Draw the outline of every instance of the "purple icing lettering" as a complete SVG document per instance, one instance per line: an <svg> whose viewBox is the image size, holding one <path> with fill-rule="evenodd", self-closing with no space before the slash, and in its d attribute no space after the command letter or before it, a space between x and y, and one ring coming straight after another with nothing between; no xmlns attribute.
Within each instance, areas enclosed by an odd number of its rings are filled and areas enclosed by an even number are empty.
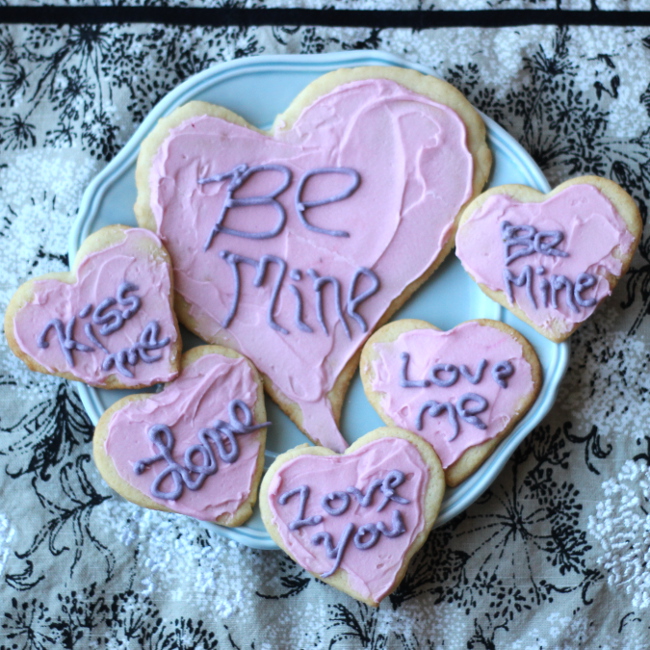
<svg viewBox="0 0 650 650"><path fill-rule="evenodd" d="M148 351L160 349L168 345L170 341L169 336L159 341L160 327L158 321L151 321L144 329L141 334L138 341L131 346L109 355L104 360L102 364L102 369L107 372L114 366L119 373L130 378L134 376L132 372L127 368L127 365L134 366L140 361L147 363L152 363L160 360L163 355L149 355Z"/></svg>
<svg viewBox="0 0 650 650"><path fill-rule="evenodd" d="M336 278L329 276L319 276L317 272L313 269L308 269L308 273L314 282L313 286L316 293L316 308L318 320L325 334L330 335L324 318L323 299L323 289L327 284L331 284L333 288L335 309L339 320L343 326L346 335L351 339L351 334L348 325L344 318L341 307L341 290L340 283Z"/></svg>
<svg viewBox="0 0 650 650"><path fill-rule="evenodd" d="M108 297L101 302L94 311L92 319L94 324L101 325L100 332L103 335L107 335L115 331L121 327L122 323L122 312L116 309L112 310L105 314L104 311L117 303L116 298Z"/></svg>
<svg viewBox="0 0 650 650"><path fill-rule="evenodd" d="M458 398L456 405L449 402L440 403L434 400L427 401L421 407L415 422L417 430L421 431L423 427L423 417L425 413L432 417L436 417L447 411L448 420L452 428L452 434L447 441L453 441L458 435L460 431L458 417L478 428L485 429L486 425L476 416L487 409L489 403L483 397L475 393L465 393ZM467 402L476 402L476 406L466 406Z"/></svg>
<svg viewBox="0 0 650 650"><path fill-rule="evenodd" d="M479 383L482 379L484 371L487 365L487 359L482 359L479 363L477 367L476 371L473 375L467 366L463 364L460 367L460 373L471 383L475 385Z"/></svg>
<svg viewBox="0 0 650 650"><path fill-rule="evenodd" d="M91 303L87 303L82 309L79 313L78 316L83 319L87 317L90 313L91 312L93 307Z"/></svg>
<svg viewBox="0 0 650 650"><path fill-rule="evenodd" d="M216 222L204 246L204 250L208 250L218 232L248 239L268 239L277 236L282 230L286 222L286 213L284 207L276 199L291 183L292 175L290 169L285 166L277 164L269 164L250 167L246 164L242 164L235 167L231 171L198 180L199 185L230 179L226 192L226 197ZM230 228L223 225L229 210L240 207L248 207L250 206L271 206L278 213L278 221L272 229L266 231L252 232ZM262 172L280 172L284 177L283 181L272 191L267 194L240 198L234 197L234 193L253 175Z"/></svg>
<svg viewBox="0 0 650 650"><path fill-rule="evenodd" d="M149 458L137 461L133 468L135 473L140 475L150 466L159 461L165 461L168 465L155 478L150 488L151 495L158 499L175 500L181 497L185 486L193 492L200 489L208 476L215 474L218 469L218 463L210 442L216 446L218 455L222 461L231 464L239 459L239 446L235 436L254 432L271 424L269 421L258 425L253 424L253 415L251 410L242 400L236 399L229 403L229 424L219 419L213 427L200 429L198 436L200 443L187 448L184 455L185 466L178 463L173 456L175 441L173 433L167 425L157 423L148 430L148 437L160 452ZM163 491L162 486L167 477L171 477L173 485L171 490ZM196 454L201 454L201 464L195 463L193 459Z"/></svg>
<svg viewBox="0 0 650 650"><path fill-rule="evenodd" d="M100 342L96 336L93 328L91 323L86 323L84 326L84 331L89 340L106 354L110 354L110 351Z"/></svg>
<svg viewBox="0 0 650 650"><path fill-rule="evenodd" d="M420 380L411 380L407 378L408 370L408 365L410 361L410 354L407 352L402 352L400 356L402 364L400 371L399 385L404 388L410 387L423 388L429 387L431 383L428 379Z"/></svg>
<svg viewBox="0 0 650 650"><path fill-rule="evenodd" d="M279 271L272 289L272 293L271 298L267 312L267 323L271 328L284 334L288 334L287 330L275 322L273 313L276 305L277 299L284 277L286 270L286 262L277 256L271 255L264 255L260 260L257 267L257 273L252 284L256 287L261 286L265 280L266 270L270 263L274 263L278 265Z"/></svg>
<svg viewBox="0 0 650 650"><path fill-rule="evenodd" d="M453 385L457 382L459 374L458 370L454 364L437 364L432 367L430 373L432 382L439 387L449 387ZM445 380L438 377L438 373L443 373L441 372L447 373L451 376Z"/></svg>
<svg viewBox="0 0 650 650"><path fill-rule="evenodd" d="M505 265L508 266L513 260L536 252L540 254L555 257L566 257L570 254L556 247L564 241L564 233L559 230L538 231L532 226L513 226L505 220L500 226L505 248ZM554 309L558 309L558 295L563 292L565 303L571 311L579 313L581 307L593 307L597 302L595 298L584 298L582 293L597 284L597 277L589 273L581 273L574 284L567 276L552 274L549 280L545 278L546 268L540 265L535 270L535 275L540 276L538 285L543 308L550 306ZM507 268L503 271L506 294L510 303L514 303L512 284L519 287L525 286L527 295L533 307L537 310L537 304L533 291L533 269L528 265L523 267L520 274L516 275ZM510 250L515 247L519 248L513 252Z"/></svg>
<svg viewBox="0 0 650 650"><path fill-rule="evenodd" d="M353 486L347 488L347 492L356 498L361 506L365 508L370 506L372 502L375 491L380 488L383 482L380 478L370 483L365 494L360 490Z"/></svg>
<svg viewBox="0 0 650 650"><path fill-rule="evenodd" d="M310 494L310 489L308 485L304 485L295 488L284 493L278 497L278 505L285 505L291 497L297 494L300 495L299 511L295 519L289 525L289 530L296 530L305 526L312 526L321 523L323 519L322 515L315 515L305 519L305 512Z"/></svg>
<svg viewBox="0 0 650 650"><path fill-rule="evenodd" d="M158 424L151 427L148 432L148 437L161 452L155 456L135 462L133 469L135 473L139 475L145 471L148 465L159 460L165 460L168 465L155 479L151 486L150 490L153 496L164 499L178 499L182 493L184 483L194 486L194 489L198 489L195 482L191 480L190 474L174 460L172 454L175 441L172 431L167 425ZM173 481L173 489L164 493L161 489L161 483L170 475ZM200 475L197 482L203 483L204 476ZM187 477L183 477L185 472Z"/></svg>
<svg viewBox="0 0 650 650"><path fill-rule="evenodd" d="M572 282L565 275L552 275L550 283L551 287L551 298L550 302L552 307L556 310L558 308L557 301L557 295L562 289L566 289L564 294L566 303L573 312L580 312L573 300L574 287Z"/></svg>
<svg viewBox="0 0 650 650"><path fill-rule="evenodd" d="M549 303L549 294L550 284L548 280L544 278L540 278L539 282L539 286L542 297L542 303L543 307L547 307ZM539 276L545 275L546 271L545 267L539 266L536 270L536 274Z"/></svg>
<svg viewBox="0 0 650 650"><path fill-rule="evenodd" d="M117 300L111 297L107 298L100 303L95 310L92 317L93 324L102 326L99 330L100 334L104 336L109 335L121 328L126 320L130 319L139 309L141 304L140 298L136 296L126 297L126 293L138 290L139 287L129 282L124 282L119 285L117 293ZM127 310L112 309L106 313L103 313L118 302L123 306L127 306Z"/></svg>
<svg viewBox="0 0 650 650"><path fill-rule="evenodd" d="M375 546L379 539L380 533L376 524L366 524L359 528L353 538L354 545L360 550L366 550ZM365 542L363 539L368 534L368 538Z"/></svg>
<svg viewBox="0 0 650 650"><path fill-rule="evenodd" d="M159 341L160 329L159 322L154 320L147 324L140 336L138 341L133 347L138 353L139 359L147 363L152 363L160 360L163 355L148 355L149 350L158 350L168 345L170 341L169 336Z"/></svg>
<svg viewBox="0 0 650 650"><path fill-rule="evenodd" d="M532 279L533 279L531 266L527 265L524 266L520 275L516 276L508 269L503 269L503 275L505 282L505 290L509 301L512 305L514 301L512 290L511 283L519 287L525 285L528 297L534 308L538 308L532 290Z"/></svg>
<svg viewBox="0 0 650 650"><path fill-rule="evenodd" d="M229 309L220 326L228 328L237 314L242 290L241 264L247 264L256 270L251 284L258 289L266 282L267 270L272 263L278 266L278 272L274 279L267 311L267 323L271 328L284 334L289 334L288 330L276 322L274 313L287 273L287 262L276 255L264 255L258 260L225 250L219 252L219 256L230 266L233 278L233 298ZM309 268L307 272L313 281L313 288L316 299L316 313L318 321L324 333L329 336L329 330L325 319L324 290L328 284L332 286L334 306L338 318L347 336L351 339L351 331L343 313L340 280L330 276L320 276L316 270ZM359 305L378 290L379 281L376 275L370 270L360 267L353 276L348 294L346 310L356 321L364 333L368 330L364 320L356 311ZM313 330L304 320L304 301L302 293L297 286L290 284L288 286L296 301L294 319L298 329L311 334ZM355 296L356 287L361 276L369 277L374 284L359 295ZM304 277L299 269L293 269L288 273L290 280L299 281Z"/></svg>
<svg viewBox="0 0 650 650"><path fill-rule="evenodd" d="M406 477L404 473L398 470L392 470L383 480L380 489L384 497L383 500L377 509L379 513L391 500L403 505L411 502L397 494L395 489L404 483L406 479Z"/></svg>
<svg viewBox="0 0 650 650"><path fill-rule="evenodd" d="M294 316L296 324L298 328L305 332L309 333L313 333L313 329L303 320L303 304L302 295L299 290L295 285L289 285L289 288L296 300L296 306Z"/></svg>
<svg viewBox="0 0 650 650"><path fill-rule="evenodd" d="M104 370L109 369L115 364L124 376L133 377L132 373L126 368L126 364L134 365L140 358L148 362L161 359L158 357L151 357L146 354L147 350L156 349L158 345L156 325L149 324L142 334L135 350L126 349L112 355L96 334L92 324L101 325L99 332L105 336L109 335L120 329L141 307L141 299L137 296L126 296L127 293L139 290L137 285L125 281L120 284L117 291L117 299L110 297L103 300L94 310L91 303L86 304L65 326L60 319L53 319L49 321L37 339L38 346L44 349L49 347L48 336L50 330L54 329L60 346L69 366L74 367L73 351L91 352L98 348L108 356L101 365ZM74 329L78 318L86 320L92 314L91 322L86 322L82 327L87 338L95 347L83 343L74 339ZM116 309L106 310L118 303L127 309ZM167 344L170 339L166 339L159 347Z"/></svg>
<svg viewBox="0 0 650 650"><path fill-rule="evenodd" d="M359 325L363 333L367 333L368 327L365 321L361 315L357 313L357 307L363 302L373 295L379 290L380 284L378 276L370 269L363 267L359 267L355 272L350 285L347 300L347 312ZM354 296L356 289L357 281L363 276L368 277L372 285L358 296Z"/></svg>
<svg viewBox="0 0 650 650"><path fill-rule="evenodd" d="M467 422L475 427L483 430L487 428L486 424L477 417L477 414L481 413L487 409L488 403L485 398L475 393L467 393L458 398L456 405L456 409L460 417ZM475 402L476 406L465 406L469 402Z"/></svg>
<svg viewBox="0 0 650 650"><path fill-rule="evenodd" d="M267 311L267 323L271 328L284 334L288 334L287 330L275 322L273 314L279 293L286 271L286 262L277 256L269 255L264 255L259 261L227 251L221 251L220 256L230 265L233 275L234 287L231 307L222 324L225 329L229 326L237 311L241 293L241 281L239 269L239 264L244 263L253 267L256 272L253 281L253 287L260 287L264 282L268 265L274 263L278 265L279 271L273 286L271 297Z"/></svg>
<svg viewBox="0 0 650 650"><path fill-rule="evenodd" d="M550 231L537 231L533 225L513 225L504 220L501 224L501 232L504 244L505 260L506 267L516 259L533 254L535 252L544 255L559 257L567 257L568 253L555 248L564 240L564 233L558 230ZM511 248L520 247L512 253Z"/></svg>
<svg viewBox="0 0 650 650"><path fill-rule="evenodd" d="M59 345L69 366L74 367L74 359L72 353L73 350L84 352L91 352L93 348L74 339L74 329L76 322L76 316L73 316L64 328L61 319L53 319L48 322L38 337L37 342L38 347L46 350L49 346L47 339L48 332L52 329L55 331Z"/></svg>
<svg viewBox="0 0 650 650"><path fill-rule="evenodd" d="M331 576L339 567L346 547L355 530L354 524L348 523L345 528L337 545L335 547L332 536L329 532L320 532L315 534L311 539L312 544L317 546L324 542L327 557L334 560L332 567L327 571L321 574L321 578L325 578Z"/></svg>
<svg viewBox="0 0 650 650"><path fill-rule="evenodd" d="M564 232L557 230L553 231L540 231L535 234L534 239L534 247L536 252L545 255L560 257L567 257L568 253L564 251L558 250L555 246L561 243L564 239Z"/></svg>
<svg viewBox="0 0 650 650"><path fill-rule="evenodd" d="M586 289L590 288L596 284L597 278L593 275L589 273L581 273L576 280L573 292L574 299L577 304L582 307L593 307L596 303L596 298L583 298L582 293Z"/></svg>
<svg viewBox="0 0 650 650"><path fill-rule="evenodd" d="M350 503L350 498L349 493L338 491L337 492L333 492L323 496L321 500L321 506L327 513L333 516L338 516L346 512ZM341 504L337 507L331 507L331 501L341 501Z"/></svg>
<svg viewBox="0 0 650 650"><path fill-rule="evenodd" d="M440 403L434 400L430 400L423 404L416 418L416 430L421 431L423 427L423 417L426 411L430 417L436 417L445 411L447 412L449 424L452 426L452 437L449 439L453 440L459 433L459 427L456 410L453 404L448 402Z"/></svg>
<svg viewBox="0 0 650 650"><path fill-rule="evenodd" d="M313 333L313 329L308 324L304 322L303 315L303 300L302 295L298 287L294 285L289 285L289 288L296 300L296 307L294 312L296 325L297 325L299 329L307 333ZM302 272L298 269L292 269L289 274L290 278L296 282L300 281L303 277Z"/></svg>
<svg viewBox="0 0 650 650"><path fill-rule="evenodd" d="M252 259L225 250L220 252L220 256L230 265L233 275L233 298L230 310L224 319L221 324L223 328L227 328L236 314L239 303L241 288L241 283L238 264L244 262L252 265L257 269L257 263Z"/></svg>
<svg viewBox="0 0 650 650"><path fill-rule="evenodd" d="M492 376L495 382L501 387L505 389L508 385L506 380L514 374L515 370L511 362L506 360L504 360L496 364L492 369Z"/></svg>
<svg viewBox="0 0 650 650"><path fill-rule="evenodd" d="M134 295L132 296L126 297L126 293L139 290L139 287L132 283L128 282L122 282L118 288L117 295L117 300L120 305L128 307L122 313L122 318L126 320L130 319L139 309L141 305L141 301L139 297Z"/></svg>
<svg viewBox="0 0 650 650"><path fill-rule="evenodd" d="M377 522L377 529L385 536L389 538L394 538L399 536L406 532L405 524L401 512L397 510L393 510L392 515L391 529L388 529L386 525L382 522Z"/></svg>
<svg viewBox="0 0 650 650"><path fill-rule="evenodd" d="M502 237L504 243L505 261L506 266L516 259L533 253L535 249L533 240L536 230L533 226L527 225L513 225L507 221L503 221L500 226ZM512 253L511 249L515 247L522 247Z"/></svg>
<svg viewBox="0 0 650 650"><path fill-rule="evenodd" d="M360 175L356 170L349 168L342 167L338 168L319 168L308 171L303 175L298 185L296 193L295 205L298 216L303 225L308 229L316 233L339 237L350 237L349 233L342 230L331 230L316 226L308 222L305 215L306 210L312 208L337 202L346 199L354 193L360 184ZM335 196L311 201L303 201L302 196L305 184L311 176L334 173L348 175L352 180L351 184L343 191Z"/></svg>
<svg viewBox="0 0 650 650"><path fill-rule="evenodd" d="M407 531L402 514L399 510L393 510L390 527L383 522L364 524L357 529L354 523L347 523L337 544L329 532L322 531L312 535L311 542L315 547L323 543L327 558L334 560L333 565L320 576L324 578L331 576L339 568L350 539L358 550L367 550L375 546L382 535L388 538L395 538ZM340 516L349 509L350 495L354 496L362 507L366 508L371 505L374 493L378 490L382 493L383 498L376 511L381 512L390 501L404 505L411 502L397 493L397 488L407 480L407 476L401 470L392 470L382 479L374 479L368 487L365 494L357 487L348 487L346 491L334 491L321 497L321 507L329 516ZM309 485L303 485L286 492L279 496L277 502L283 506L295 495L300 495L299 511L296 517L288 526L291 531L304 527L319 524L325 519L319 514L306 519L305 514L310 493Z"/></svg>

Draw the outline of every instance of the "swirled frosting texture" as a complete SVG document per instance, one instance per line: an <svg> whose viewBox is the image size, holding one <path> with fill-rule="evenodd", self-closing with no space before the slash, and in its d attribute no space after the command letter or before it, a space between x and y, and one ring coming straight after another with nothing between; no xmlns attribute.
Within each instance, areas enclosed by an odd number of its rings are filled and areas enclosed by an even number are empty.
<svg viewBox="0 0 650 650"><path fill-rule="evenodd" d="M167 385L162 392L137 401L133 401L114 413L109 423L105 449L121 478L145 495L171 510L203 520L213 521L222 514L232 514L250 497L261 443L259 436L253 432L237 436L239 451L238 458L233 462L225 462L217 456L217 472L207 477L201 488L194 490L184 488L178 499L164 499L153 496L151 488L157 476L167 469L167 463L162 459L152 464L139 474L135 469L138 463L159 453L159 449L150 440L148 433L152 426L164 424L172 431L174 438L173 457L181 463L188 448L199 443L198 434L202 428L212 427L219 420L229 422L229 404L237 399L242 401L253 411L257 397L257 383L247 362L242 358L231 358L216 354L209 354L201 357L183 370L177 380ZM169 476L161 485L162 490L173 490L173 477ZM198 451L191 459L197 464L203 459Z"/></svg>
<svg viewBox="0 0 650 650"><path fill-rule="evenodd" d="M383 522L389 530L393 530L393 511L400 511L405 531L392 539L382 534L375 545L365 550L359 549L350 538L342 554L340 568L346 572L349 586L364 597L379 601L393 589L396 577L404 562L405 554L424 527L423 511L425 495L429 481L429 470L416 448L406 440L399 438L383 438L374 441L349 454L321 456L307 454L299 456L283 464L272 479L268 492L268 496L273 525L277 528L286 550L305 568L319 576L331 570L334 560L327 557L324 544L313 544L313 537L323 533L330 533L334 544L339 544L347 527L353 525L356 533L363 526ZM381 508L385 497L378 488L365 508L353 495L345 512L332 516L322 506L323 498L334 492L347 492L348 488L355 488L365 495L374 481L383 481L392 471L403 473L404 479L395 489L395 497L403 502L391 499ZM305 519L323 517L319 523L290 528L300 509L299 494L287 499L284 505L279 504L282 495L301 486L307 486L310 492L303 511ZM341 501L331 499L328 504L341 508Z"/></svg>
<svg viewBox="0 0 650 650"><path fill-rule="evenodd" d="M17 311L14 320L14 334L20 349L52 373L68 372L90 385L103 386L108 376L115 375L123 386L144 386L172 380L178 373L169 363L175 352L179 334L171 306L171 267L163 257L150 255L151 246L161 248L159 238L148 230L135 228L124 231L123 239L82 259L76 271L76 280L73 284L50 278L38 280L33 284L33 299Z"/></svg>
<svg viewBox="0 0 650 650"><path fill-rule="evenodd" d="M316 442L340 451L346 446L334 419L328 397L340 373L393 300L433 264L450 237L458 210L471 196L473 161L466 145L466 126L452 110L389 81L380 79L344 84L305 108L292 127L267 136L221 119L203 116L187 120L171 132L153 160L150 176L151 205L160 235L173 257L176 289L189 305L189 315L199 335L211 342L225 342L248 356L288 400L300 406L303 427ZM254 173L230 198L269 196L280 187L287 185L275 198L286 212L286 221L275 236L257 239L214 230L217 222L233 230L262 234L275 230L282 220L275 204L240 206L223 212L233 178L213 179L241 167L279 165L290 172L268 169ZM351 173L316 173L300 188L306 173L343 168L357 172L360 184L349 196L328 204L312 206L321 199L344 194L351 186ZM255 286L260 260L268 255L265 278ZM308 205L302 214L313 229L305 227L296 204ZM379 289L356 304L354 300L377 285ZM348 236L337 236L321 230L345 232Z"/></svg>
<svg viewBox="0 0 650 650"><path fill-rule="evenodd" d="M467 321L446 332L432 329L416 329L403 333L394 342L379 342L373 345L377 357L372 366L372 389L380 395L382 411L398 426L420 435L432 445L445 469L459 459L466 450L493 438L506 428L519 409L522 398L534 390L531 366L524 357L521 344L510 335L494 327ZM423 407L432 401L442 404L449 404L457 410L450 416L450 408L434 409ZM459 401L465 394L474 396L464 402L465 418L457 412ZM403 377L412 382L427 382L422 386L404 386ZM404 353L410 355L405 363ZM434 383L432 372L438 383Z"/></svg>

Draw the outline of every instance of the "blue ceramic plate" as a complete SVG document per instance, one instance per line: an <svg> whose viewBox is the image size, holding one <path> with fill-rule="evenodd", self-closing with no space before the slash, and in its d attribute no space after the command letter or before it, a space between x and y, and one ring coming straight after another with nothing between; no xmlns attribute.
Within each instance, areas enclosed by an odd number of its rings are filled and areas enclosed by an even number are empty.
<svg viewBox="0 0 650 650"><path fill-rule="evenodd" d="M160 117L188 101L198 99L226 106L260 128L268 128L276 115L284 110L299 91L319 76L336 68L372 65L389 65L412 68L428 73L426 69L382 52L367 51L312 55L262 56L237 60L213 67L189 79L174 90L158 104L115 159L94 179L85 192L69 243L70 260L74 257L82 241L92 232L111 223L136 225L132 207L136 198L134 171L140 144ZM453 254L428 283L396 314L394 318L420 318L446 330L465 320L476 318L490 318L503 321L521 331L535 347L544 370L544 383L535 405L484 465L458 487L447 491L437 523L441 525L463 511L485 491L501 470L515 449L551 408L568 362L568 344L557 345L544 338L485 296L465 272ZM490 184L523 183L546 193L550 189L544 176L527 153L502 128L486 117L489 141L494 157L494 166ZM345 437L350 441L383 424L365 397L358 374L351 384L343 411L341 427ZM267 405L269 418L273 423L268 432L267 463L278 453L305 442L305 438L285 415L270 401ZM269 549L277 548L266 532L258 511L246 525L235 529L208 524L225 536L254 548ZM79 385L81 399L94 424L106 408L128 392L101 390Z"/></svg>

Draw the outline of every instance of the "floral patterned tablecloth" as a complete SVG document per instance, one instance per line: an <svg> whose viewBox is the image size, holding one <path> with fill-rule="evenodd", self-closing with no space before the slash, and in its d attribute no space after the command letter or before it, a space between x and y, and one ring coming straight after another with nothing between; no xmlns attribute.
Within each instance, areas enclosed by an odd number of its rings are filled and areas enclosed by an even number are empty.
<svg viewBox="0 0 650 650"><path fill-rule="evenodd" d="M99 477L91 458L92 427L71 383L29 372L0 340L0 648L227 648L648 648L650 644L650 372L650 238L647 230L629 272L605 306L571 340L571 363L553 411L530 435L480 502L434 533L414 559L400 588L376 610L358 603L314 579L280 552L254 550L226 540L189 518L142 510L114 494ZM188 76L218 62L265 53L301 53L380 48L423 65L461 89L477 107L496 120L532 154L553 185L573 175L593 173L616 179L638 200L645 221L650 194L650 27L528 26L498 29L460 28L436 29L168 26L153 23L62 26L18 24L0 26L0 304L3 310L19 283L35 275L67 269L67 237L86 185L120 149L157 100ZM482 2L466 8L542 8L535 1L516 3ZM600 9L631 7L622 1Z"/></svg>

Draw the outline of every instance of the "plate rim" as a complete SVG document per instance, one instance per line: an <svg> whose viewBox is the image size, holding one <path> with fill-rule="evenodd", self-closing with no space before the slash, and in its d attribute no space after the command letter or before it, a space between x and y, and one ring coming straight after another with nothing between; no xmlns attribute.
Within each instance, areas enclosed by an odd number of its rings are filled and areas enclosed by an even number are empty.
<svg viewBox="0 0 650 650"><path fill-rule="evenodd" d="M93 231L103 199L113 183L135 164L141 142L154 126L158 119L211 85L246 74L258 73L265 68L284 73L295 71L316 73L322 68L322 74L333 69L361 65L395 66L408 68L433 76L426 66L411 62L394 54L379 50L363 50L308 54L266 54L218 63L188 78L159 100L114 158L92 179L85 190L68 237L68 259L73 260L82 241ZM460 514L482 496L508 462L515 450L549 412L557 397L562 379L568 367L570 346L568 342L553 344L555 352L553 368L547 386L546 373L543 379L543 390L533 406L496 448L488 461L481 466L474 475L452 490L447 489L435 527L441 526ZM502 127L479 110L486 125L488 141L493 149L495 143L508 148L528 175L531 184L546 192L551 189L547 180L528 152ZM197 520L218 534L256 549L275 550L279 548L266 532L246 525L236 528L229 528ZM82 403L92 422L96 425L96 416L102 412L96 389L75 381ZM505 309L499 306L501 322L505 317Z"/></svg>

